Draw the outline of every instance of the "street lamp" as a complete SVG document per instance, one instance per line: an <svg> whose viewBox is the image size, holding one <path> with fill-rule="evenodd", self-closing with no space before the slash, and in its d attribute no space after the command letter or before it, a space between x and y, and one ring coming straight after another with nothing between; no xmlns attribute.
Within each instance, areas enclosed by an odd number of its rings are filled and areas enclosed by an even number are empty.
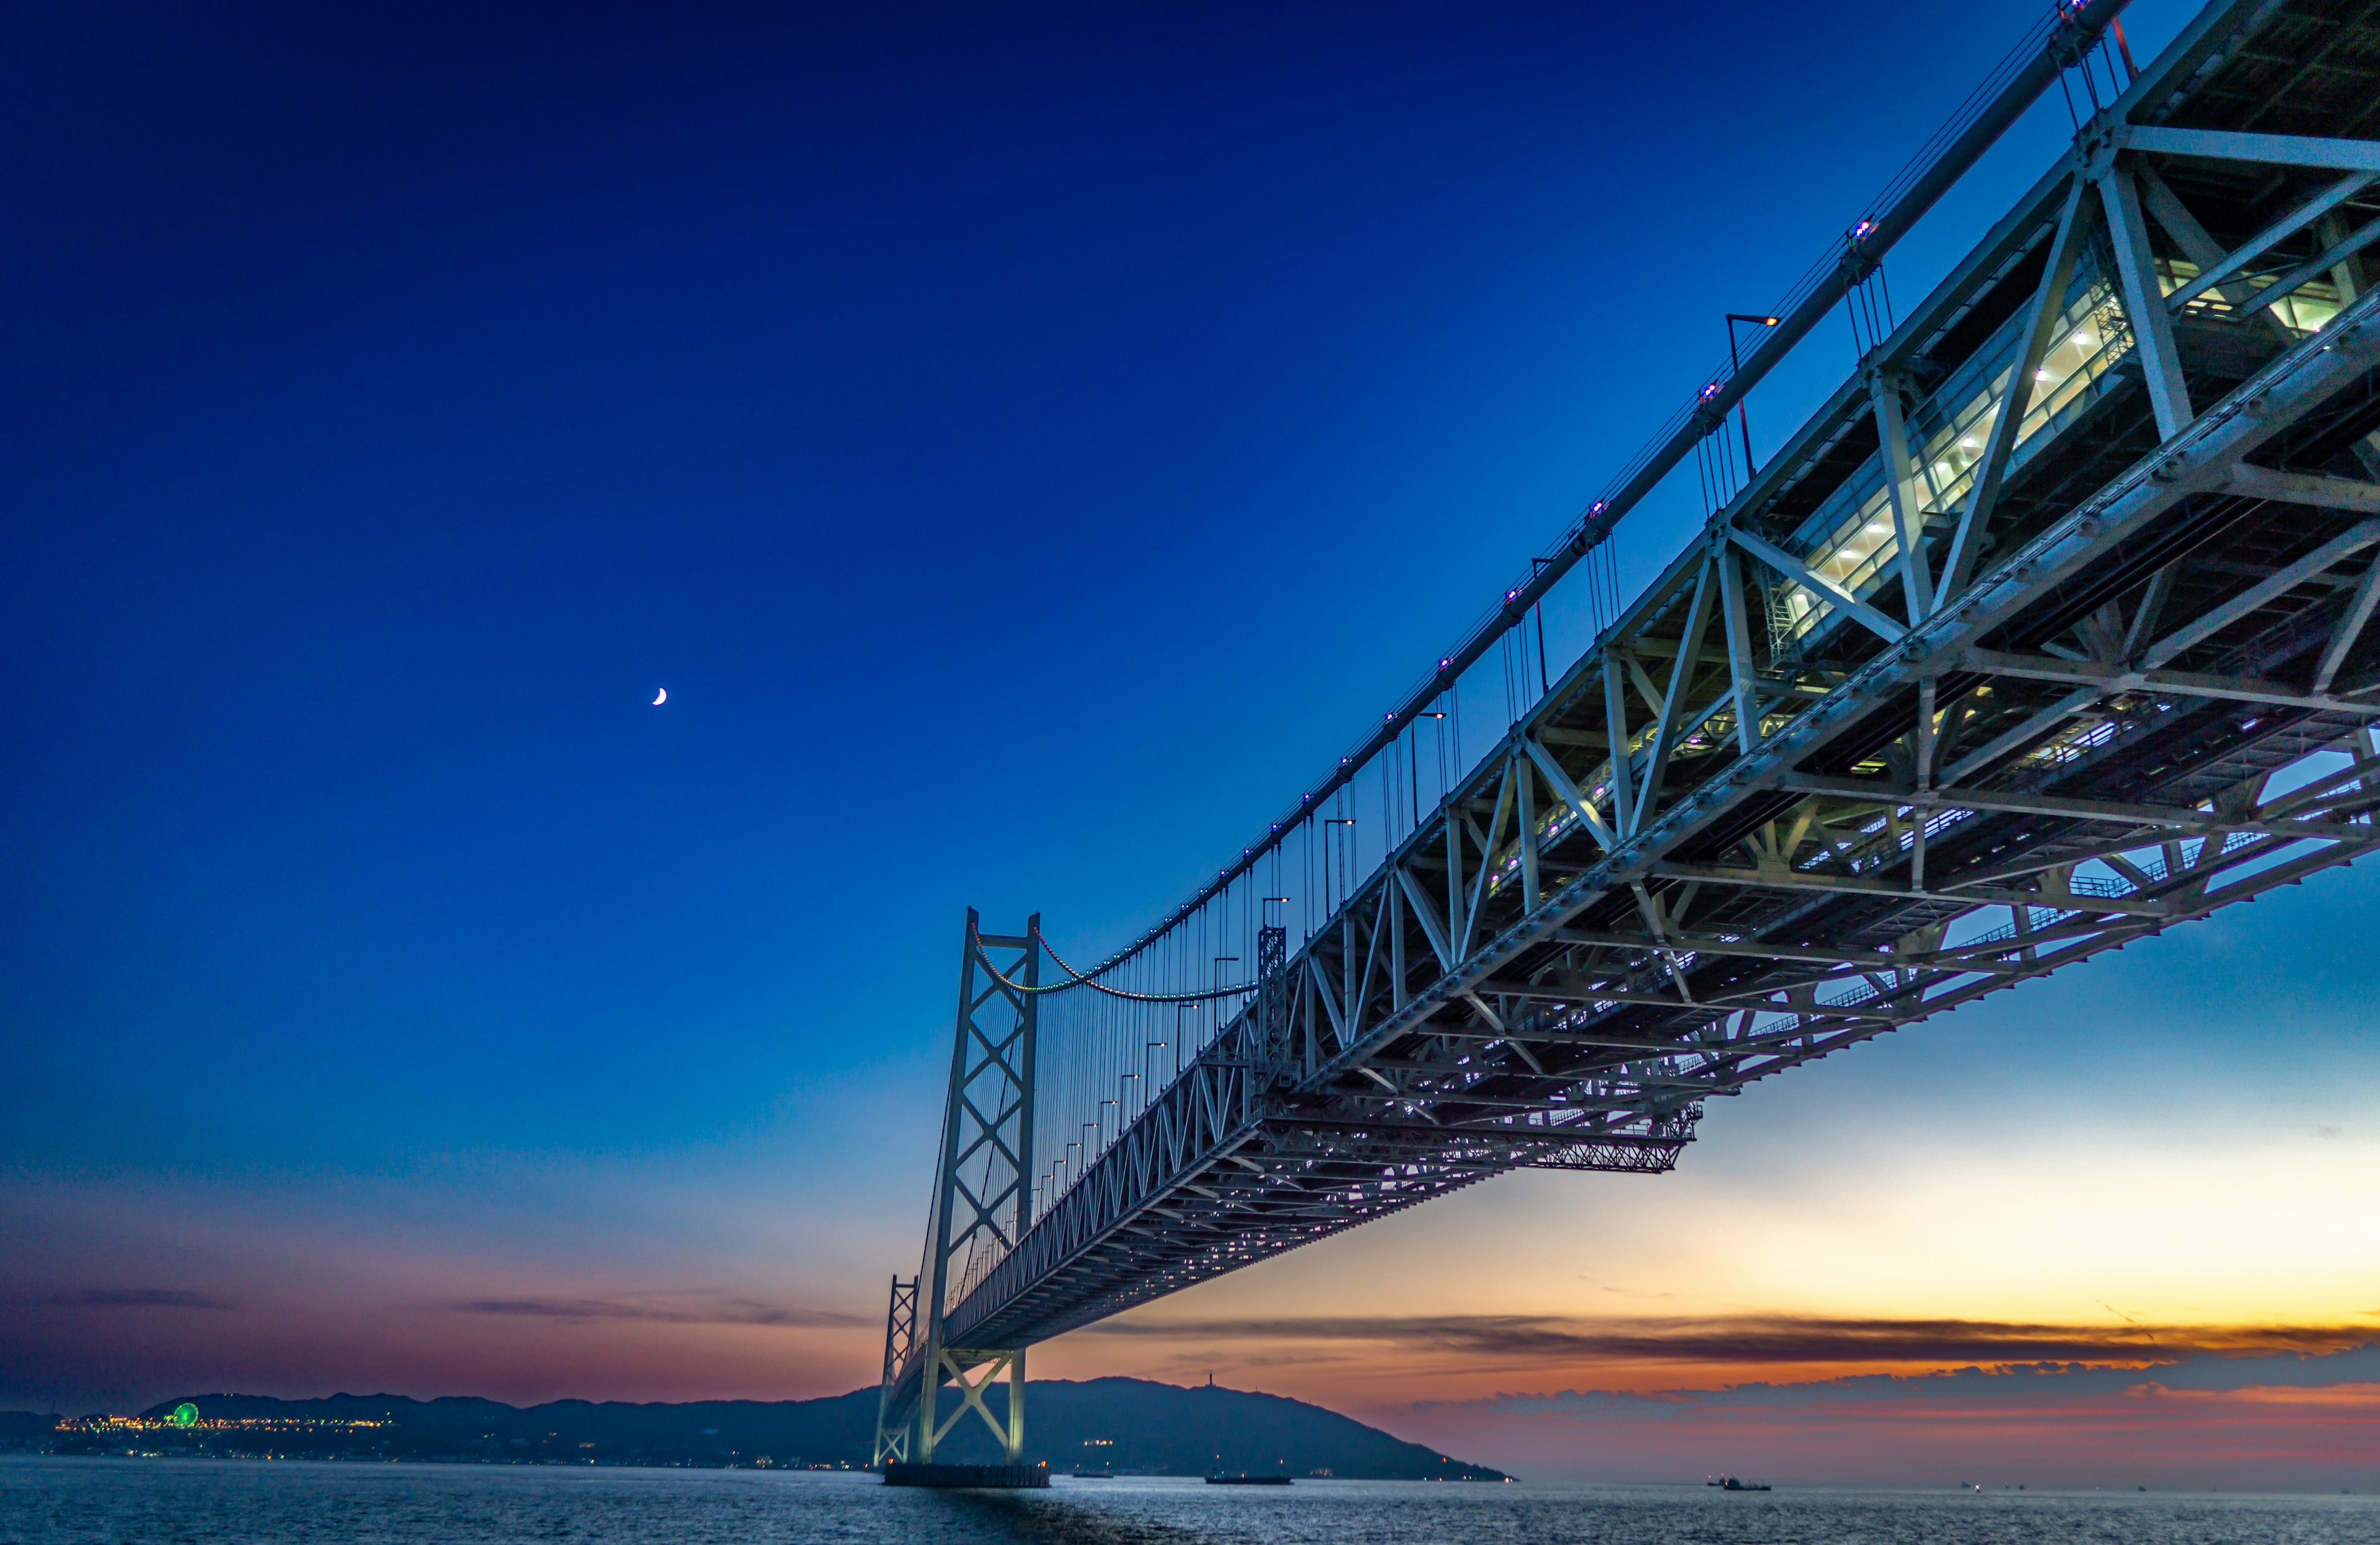
<svg viewBox="0 0 2380 1545"><path fill-rule="evenodd" d="M1740 371L1737 328L1741 324L1749 324L1768 328L1779 325L1782 320L1777 316L1725 313L1730 351L1730 378ZM1753 454L1748 427L1748 416L1743 399L1740 398L1738 406L1743 443L1747 482L1753 474Z"/></svg>
<svg viewBox="0 0 2380 1545"><path fill-rule="evenodd" d="M1411 784L1414 825L1417 829L1420 823L1418 809L1418 743L1416 736L1407 758ZM1445 711L1421 711L1412 716L1415 719L1428 719L1441 722L1438 727L1441 739L1441 776L1443 772L1442 737L1444 733L1443 722L1447 717ZM1540 654L1541 665L1544 652L1542 638L1542 619L1540 614Z"/></svg>
<svg viewBox="0 0 2380 1545"><path fill-rule="evenodd" d="M1338 853L1342 868L1353 867L1346 863L1348 845L1352 844L1356 821L1353 818L1326 818L1323 823L1325 830L1324 878L1326 894L1325 906L1325 919L1335 914L1331 899L1332 889L1330 866L1332 858L1331 834L1328 829L1333 826L1342 826L1349 829L1340 843Z"/></svg>

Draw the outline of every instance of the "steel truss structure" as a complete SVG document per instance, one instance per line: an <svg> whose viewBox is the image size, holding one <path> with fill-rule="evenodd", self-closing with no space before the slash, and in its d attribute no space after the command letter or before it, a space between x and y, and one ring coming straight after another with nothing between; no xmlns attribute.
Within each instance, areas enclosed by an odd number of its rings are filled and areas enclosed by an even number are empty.
<svg viewBox="0 0 2380 1545"><path fill-rule="evenodd" d="M1038 915L1021 937L984 935L971 908L963 943L957 1020L924 1270L907 1283L892 1279L874 1462L934 1463L936 1448L972 1410L1002 1446L1006 1465L1021 1463L1026 1342L953 1341L945 1309L977 1284L988 1265L1012 1250L1029 1225L1039 943ZM1009 1384L1004 1417L995 1417L982 1397L1003 1377ZM960 1403L938 1420L937 1404L945 1379L953 1383Z"/></svg>
<svg viewBox="0 0 2380 1545"><path fill-rule="evenodd" d="M959 1186L955 1155L998 1148L1030 1085L1031 995L966 977L921 1333L887 1351L885 1432L919 1412L926 1442L942 1380L1033 1342L1521 1166L1653 1173L1673 1165L1708 1099L2355 858L2380 845L2380 311L2359 262L2380 221L2380 6L2218 0L2077 135L2070 150L1900 326L1309 941L1271 961L1236 1017L1046 1210ZM1038 935L981 940L970 925L969 972L996 947L1018 954L1004 979L1029 982ZM1023 1068L999 1098L960 1098L993 1066ZM946 1269L971 1238L993 1243L952 1288ZM1015 1024L988 1035L969 1016L994 998ZM1699 432L1719 432L1730 402L1717 392Z"/></svg>

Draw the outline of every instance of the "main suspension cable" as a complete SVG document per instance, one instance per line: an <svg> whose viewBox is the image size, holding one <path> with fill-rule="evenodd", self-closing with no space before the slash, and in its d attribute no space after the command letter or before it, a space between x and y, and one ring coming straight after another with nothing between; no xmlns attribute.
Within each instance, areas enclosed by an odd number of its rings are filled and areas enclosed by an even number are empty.
<svg viewBox="0 0 2380 1545"><path fill-rule="evenodd" d="M1205 1001L1250 993L1257 990L1252 982L1198 991L1159 993L1143 993L1110 987L1067 965L1047 943L1046 938L1036 933L1036 941L1060 968L1068 973L1069 980L1035 986L1019 983L1002 975L983 956L978 939L971 932L970 940L987 974L1012 991L1037 995L1060 991L1080 985L1112 997L1141 1003L1184 1003Z"/></svg>

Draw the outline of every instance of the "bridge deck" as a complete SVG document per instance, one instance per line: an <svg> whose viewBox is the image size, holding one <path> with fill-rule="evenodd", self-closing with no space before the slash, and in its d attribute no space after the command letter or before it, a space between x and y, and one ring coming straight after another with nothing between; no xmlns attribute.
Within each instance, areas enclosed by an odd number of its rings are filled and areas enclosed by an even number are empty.
<svg viewBox="0 0 2380 1545"><path fill-rule="evenodd" d="M2379 231L2380 24L2374 6L2243 0L2210 6L1748 485L1200 1055L991 1268L951 1292L943 1344L1015 1348L1518 1166L1655 1172L1674 1163L1707 1099L2370 851L2380 798L2380 629L2365 627L2380 584L2380 304L2364 294L2354 238ZM891 1410L915 1403L922 1358L888 1368ZM2031 400L2003 414L2010 379Z"/></svg>

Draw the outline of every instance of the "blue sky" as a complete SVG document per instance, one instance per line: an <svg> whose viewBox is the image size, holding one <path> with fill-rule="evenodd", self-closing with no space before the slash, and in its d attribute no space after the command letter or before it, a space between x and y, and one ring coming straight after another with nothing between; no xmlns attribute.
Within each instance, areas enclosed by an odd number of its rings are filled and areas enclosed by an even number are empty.
<svg viewBox="0 0 2380 1545"><path fill-rule="evenodd" d="M885 10L857 30L793 13L247 8L212 15L35 6L11 18L14 242L11 638L20 664L11 973L42 1069L112 1080L115 1154L182 1155L188 1101L243 1102L212 1150L289 1141L349 1162L408 1143L547 1142L600 1151L762 1118L787 1077L868 1068L941 1017L959 907L1045 911L1059 939L1110 939L1157 914L1305 781L1567 518L1724 344L1714 308L1765 305L1972 82L1876 67L1971 30L1998 48L2028 9L2006 6L1952 28L1904 17L1849 41L1795 17L1722 9L1691 62L1650 18L1197 9L992 17ZM45 1146L89 1139L97 1111L33 1097L18 1128ZM1631 528L1625 555L1640 572L1669 555L1684 506L1673 499ZM1812 396L1850 364L1849 336L1815 343L1799 383ZM2015 146L1966 201L1981 209L2035 172ZM1910 247L1912 293L1968 232ZM1755 425L1781 436L1790 390Z"/></svg>
<svg viewBox="0 0 2380 1545"><path fill-rule="evenodd" d="M1303 787L1570 517L1725 347L1719 313L1767 307L2034 17L2030 4L1841 13L1720 4L1694 14L1545 7L790 8L27 6L0 16L0 179L14 218L0 254L11 546L0 636L17 666L0 888L0 1205L18 1239L0 1291L83 1318L0 1348L0 1401L148 1399L186 1376L295 1393L376 1378L425 1393L695 1393L849 1388L869 1377L881 1276L914 1262L961 910L1043 915L1054 939L1088 951L1138 931ZM2371 922L2370 876L2331 879L2310 945L2257 916L2163 946L2231 1016L2167 1027L2147 1060L2113 1022L2069 1021L2047 1062L2008 1061L2013 1147L2057 1140L2069 1056L2145 1113L2173 1091L2270 1076L2274 1046L2310 1050L2347 1089L2370 1086L2369 964L2329 947ZM2054 97L1891 260L1894 294L1911 305L2065 140ZM665 1307L601 1320L610 1342L485 1341L425 1309L403 1333L340 1319L363 1283L419 1309L525 1296ZM1838 318L1751 405L1766 449L1852 363ZM1689 480L1630 518L1622 571L1649 574L1698 517ZM2293 948L2329 1016L2303 1022L2222 984ZM1713 1139L1787 1141L1801 1076L1715 1118ZM1928 1097L1957 1064L1876 1048L1876 1100ZM2127 14L2143 59L2188 12L2145 0ZM718 1346L620 1341L635 1325L723 1328ZM1281 1296L1342 1258L1320 1252L1239 1291ZM298 1344L253 1329L268 1302L310 1328Z"/></svg>

